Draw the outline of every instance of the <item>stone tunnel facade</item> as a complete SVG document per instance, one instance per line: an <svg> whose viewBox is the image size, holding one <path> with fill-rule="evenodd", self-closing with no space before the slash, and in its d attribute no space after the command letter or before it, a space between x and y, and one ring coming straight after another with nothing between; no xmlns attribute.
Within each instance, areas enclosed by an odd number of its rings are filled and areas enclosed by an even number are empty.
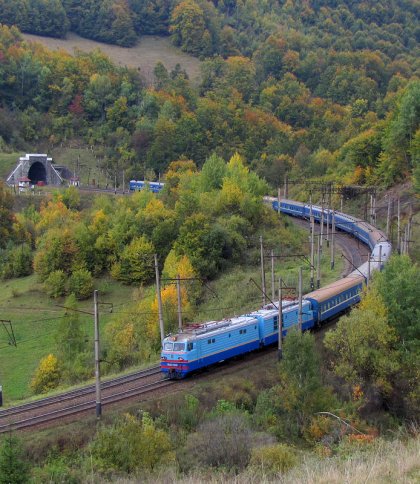
<svg viewBox="0 0 420 484"><path fill-rule="evenodd" d="M63 181L62 177L52 164L52 159L45 154L27 154L20 158L15 168L7 179L7 185L18 185L20 179L24 178L28 178L32 184L37 184L39 181L49 185L61 185Z"/></svg>

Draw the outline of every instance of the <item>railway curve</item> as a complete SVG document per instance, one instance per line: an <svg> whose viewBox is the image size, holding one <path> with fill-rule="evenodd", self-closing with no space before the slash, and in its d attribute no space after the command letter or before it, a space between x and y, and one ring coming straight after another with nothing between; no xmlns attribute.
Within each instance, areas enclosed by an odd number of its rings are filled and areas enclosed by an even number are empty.
<svg viewBox="0 0 420 484"><path fill-rule="evenodd" d="M0 433L12 430L47 427L63 420L68 421L77 419L81 415L95 410L95 385L88 385L78 389L69 391L53 396L44 398L20 405L11 407L0 411ZM103 405L106 406L126 400L133 400L140 401L154 393L158 393L169 386L179 384L182 389L184 382L175 382L162 377L159 366L153 366L147 369L138 371L103 382L101 386L103 394ZM346 276L366 261L370 254L368 247L346 232L336 234L336 242L345 256L346 262L342 277ZM291 217L294 223L306 228L310 225L307 220ZM319 232L319 226L315 229Z"/></svg>

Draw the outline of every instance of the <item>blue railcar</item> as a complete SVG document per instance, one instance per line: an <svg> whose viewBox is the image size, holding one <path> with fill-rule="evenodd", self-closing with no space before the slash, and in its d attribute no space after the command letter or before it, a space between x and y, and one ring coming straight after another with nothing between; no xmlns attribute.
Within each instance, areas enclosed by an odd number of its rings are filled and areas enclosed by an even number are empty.
<svg viewBox="0 0 420 484"><path fill-rule="evenodd" d="M161 370L173 378L183 378L189 373L236 356L258 349L260 344L258 320L251 316L245 315L240 317L224 321L206 323L195 328L188 328L181 333L165 338L161 358Z"/></svg>
<svg viewBox="0 0 420 484"><path fill-rule="evenodd" d="M129 183L129 187L130 191L138 191L148 187L150 191L154 193L158 193L159 192L163 189L164 185L164 183L160 182L151 182L140 180L131 180Z"/></svg>
<svg viewBox="0 0 420 484"><path fill-rule="evenodd" d="M263 308L237 318L190 327L183 331L164 339L161 357L161 370L172 378L182 378L196 370L267 345L278 342L278 310L274 305L268 305ZM377 270L389 258L392 248L384 233L366 222L339 212L334 212L335 227L351 234L368 245L372 251L370 265L366 262L348 276L304 296L302 303L302 329L306 330L341 313L360 301L360 293L370 270ZM285 336L290 328L297 325L299 308L296 301L283 301L283 328L282 335ZM311 206L289 200L281 200L280 211L287 214L307 219L310 215ZM312 205L312 214L317 222L321 221L322 208ZM324 210L324 223L331 223L332 211ZM275 210L279 209L277 200L268 199Z"/></svg>

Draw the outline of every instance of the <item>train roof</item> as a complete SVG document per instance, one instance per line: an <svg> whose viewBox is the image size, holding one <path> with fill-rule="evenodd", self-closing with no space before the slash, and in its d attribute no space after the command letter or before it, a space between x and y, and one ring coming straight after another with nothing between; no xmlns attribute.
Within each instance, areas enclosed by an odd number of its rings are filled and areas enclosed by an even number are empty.
<svg viewBox="0 0 420 484"><path fill-rule="evenodd" d="M222 333L229 330L236 329L256 321L255 317L248 315L241 316L219 321L213 321L196 325L192 324L184 328L182 332L172 335L167 338L170 341L186 342L192 339L196 339L205 338L210 335L214 335Z"/></svg>
<svg viewBox="0 0 420 484"><path fill-rule="evenodd" d="M339 280L329 284L321 288L311 292L305 295L303 299L313 299L319 302L322 302L332 297L337 295L338 291L341 292L356 286L364 282L365 278L360 274L356 274L352 273L352 275Z"/></svg>

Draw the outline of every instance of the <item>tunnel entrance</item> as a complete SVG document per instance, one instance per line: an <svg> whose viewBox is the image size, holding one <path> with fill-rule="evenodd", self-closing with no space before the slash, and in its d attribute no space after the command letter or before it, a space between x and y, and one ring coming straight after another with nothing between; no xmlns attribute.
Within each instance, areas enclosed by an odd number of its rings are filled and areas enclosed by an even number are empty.
<svg viewBox="0 0 420 484"><path fill-rule="evenodd" d="M34 162L31 166L28 173L28 177L31 181L32 184L36 184L41 181L42 182L47 183L47 175L45 167L41 162Z"/></svg>

